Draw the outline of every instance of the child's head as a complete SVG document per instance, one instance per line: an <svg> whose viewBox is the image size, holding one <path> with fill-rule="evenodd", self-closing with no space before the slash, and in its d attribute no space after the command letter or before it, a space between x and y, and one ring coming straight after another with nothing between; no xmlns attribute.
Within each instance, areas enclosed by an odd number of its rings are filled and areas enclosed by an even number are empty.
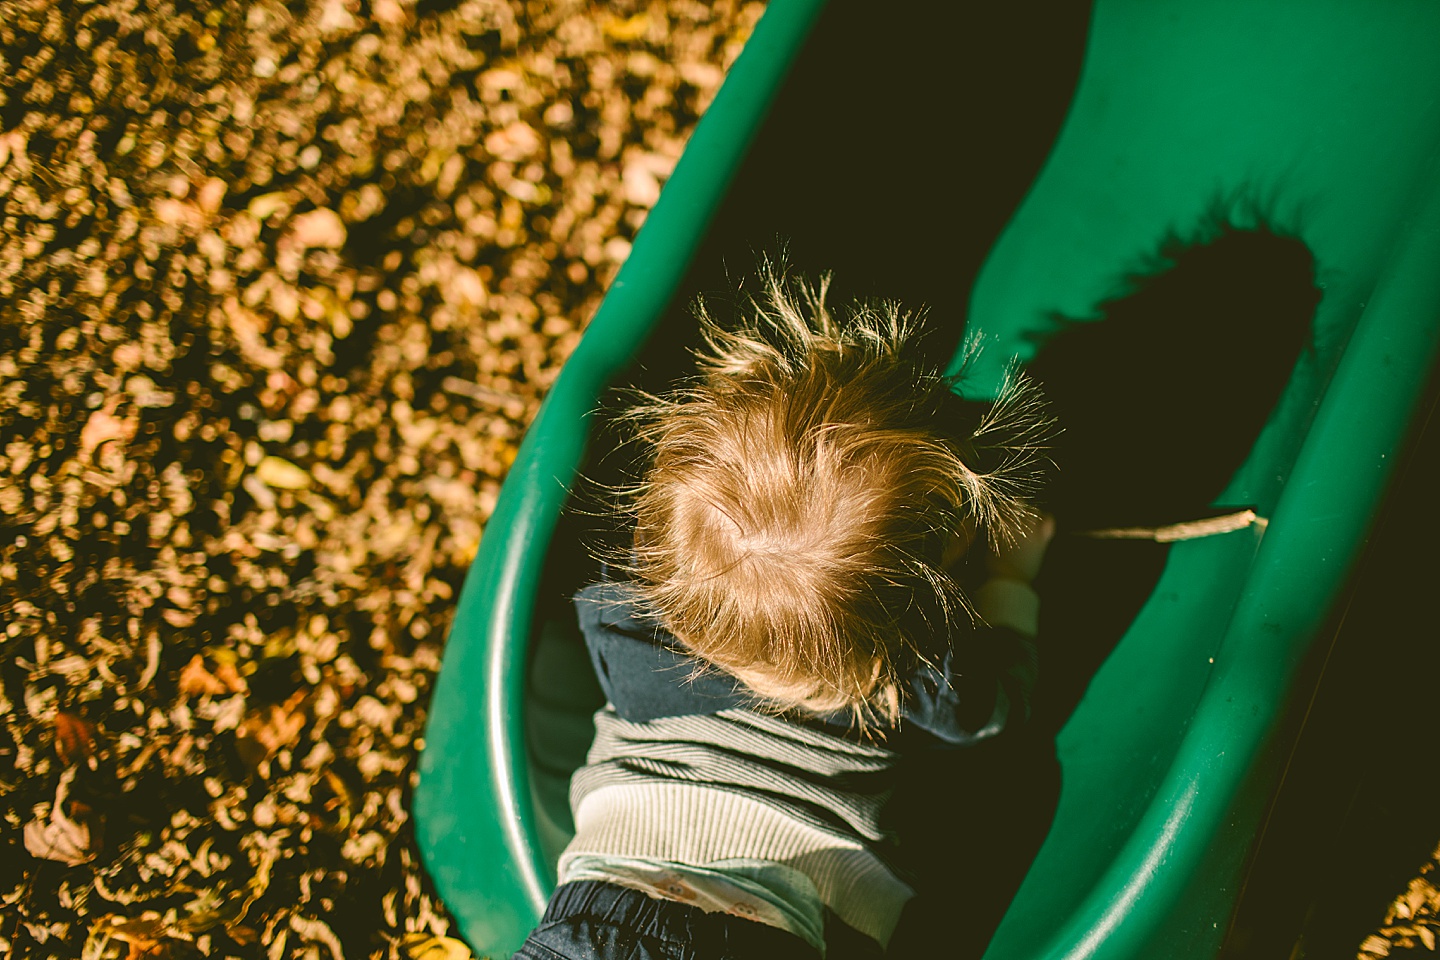
<svg viewBox="0 0 1440 960"><path fill-rule="evenodd" d="M1005 397L979 423L957 424L951 383L914 350L911 321L895 307L856 307L842 323L826 312L824 283L815 289L767 274L765 297L751 302L753 314L740 329L722 330L700 311L705 341L698 381L635 411L652 458L634 499L636 526L633 568L642 599L663 624L698 657L734 675L774 708L826 712L847 707L893 720L899 713L898 673L927 647L926 635L943 635L967 605L941 559L983 526L992 538L1006 539L1033 513L1027 498L1034 472L1033 438L1044 426L1033 392L1014 377ZM983 473L976 464L977 448L1004 446L999 467ZM1001 432L1016 443L990 443Z"/></svg>

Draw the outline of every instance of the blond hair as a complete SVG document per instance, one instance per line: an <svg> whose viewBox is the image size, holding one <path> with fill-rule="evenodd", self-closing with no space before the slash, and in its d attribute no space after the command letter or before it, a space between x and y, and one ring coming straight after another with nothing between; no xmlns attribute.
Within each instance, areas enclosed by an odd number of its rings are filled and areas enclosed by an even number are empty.
<svg viewBox="0 0 1440 960"><path fill-rule="evenodd" d="M903 666L924 655L925 636L946 634L969 605L940 560L946 535L977 524L998 542L1012 539L1035 515L1031 502L1050 425L1035 388L1014 374L989 412L955 436L945 431L944 414L955 382L924 361L914 347L915 319L894 305L857 305L839 323L825 306L828 276L817 285L789 281L780 270L766 267L761 296L749 300L750 314L737 329L724 329L697 303L703 339L697 380L663 397L647 396L630 414L649 453L649 466L629 500L636 524L630 570L642 605L698 658L740 679L765 707L814 713L851 709L863 725L870 718L899 719ZM994 463L983 472L975 462L986 449Z"/></svg>

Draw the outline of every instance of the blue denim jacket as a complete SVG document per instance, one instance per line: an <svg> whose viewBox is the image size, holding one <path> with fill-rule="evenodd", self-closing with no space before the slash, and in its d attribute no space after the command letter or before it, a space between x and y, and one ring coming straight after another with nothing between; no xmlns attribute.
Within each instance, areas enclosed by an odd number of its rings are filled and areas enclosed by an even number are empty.
<svg viewBox="0 0 1440 960"><path fill-rule="evenodd" d="M737 679L687 654L678 640L654 620L640 613L625 582L608 580L581 589L575 597L579 621L600 685L622 719L640 722L669 716L704 715L756 705L756 697ZM888 740L896 733L930 746L964 747L996 735L1028 718L1030 694L1038 672L1034 643L1011 629L983 626L954 637L936 664L919 663L906 674L899 727L871 729ZM836 733L858 733L850 711L805 719Z"/></svg>

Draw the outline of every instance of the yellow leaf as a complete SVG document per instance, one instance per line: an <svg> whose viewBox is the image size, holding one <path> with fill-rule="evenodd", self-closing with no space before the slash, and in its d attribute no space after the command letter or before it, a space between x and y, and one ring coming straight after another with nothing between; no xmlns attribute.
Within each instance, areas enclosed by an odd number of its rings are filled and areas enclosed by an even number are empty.
<svg viewBox="0 0 1440 960"><path fill-rule="evenodd" d="M1389 955L1390 949L1390 944L1388 940L1375 935L1371 935L1362 943L1360 948L1362 953L1374 957L1385 957Z"/></svg>
<svg viewBox="0 0 1440 960"><path fill-rule="evenodd" d="M181 671L179 676L178 685L181 693L188 696L197 695L222 695L228 692L226 685L206 668L203 657L197 653Z"/></svg>
<svg viewBox="0 0 1440 960"><path fill-rule="evenodd" d="M267 487L294 490L306 489L310 486L311 478L307 472L293 463L278 457L265 456L257 466L256 475Z"/></svg>
<svg viewBox="0 0 1440 960"><path fill-rule="evenodd" d="M641 13L626 19L613 16L607 18L603 28L606 35L618 41L625 42L637 40L644 36L650 25L649 14Z"/></svg>
<svg viewBox="0 0 1440 960"><path fill-rule="evenodd" d="M337 248L343 246L347 233L344 223L338 214L327 208L318 208L299 215L294 218L291 235L297 244L303 247L318 247Z"/></svg>
<svg viewBox="0 0 1440 960"><path fill-rule="evenodd" d="M290 199L287 192L280 191L257 196L248 204L247 211L258 220L264 220L275 213L290 210Z"/></svg>
<svg viewBox="0 0 1440 960"><path fill-rule="evenodd" d="M468 946L458 939L424 933L413 933L407 935L401 943L409 960L473 960L473 955Z"/></svg>
<svg viewBox="0 0 1440 960"><path fill-rule="evenodd" d="M133 438L139 421L132 417L121 418L114 415L119 403L119 397L112 397L104 406L90 414L81 432L80 443L80 457L89 457L104 443L114 440L124 443Z"/></svg>

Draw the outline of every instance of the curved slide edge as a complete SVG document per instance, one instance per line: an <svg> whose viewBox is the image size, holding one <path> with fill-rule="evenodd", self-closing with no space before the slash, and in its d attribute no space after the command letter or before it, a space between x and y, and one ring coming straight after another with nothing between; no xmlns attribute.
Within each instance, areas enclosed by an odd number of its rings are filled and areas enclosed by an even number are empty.
<svg viewBox="0 0 1440 960"><path fill-rule="evenodd" d="M1435 155L1433 187L1403 227L1389 263L1345 351L1262 542L1249 581L1216 658L1215 668L1168 775L1130 838L1096 886L1038 956L1051 960L1120 960L1148 956L1216 836L1221 834L1279 717L1296 668L1330 611L1314 597L1337 597L1363 547L1388 485L1399 451L1440 350L1440 154ZM1178 948L1175 956L1214 954L1205 948L1192 954ZM1212 918L1222 930L1229 916Z"/></svg>

